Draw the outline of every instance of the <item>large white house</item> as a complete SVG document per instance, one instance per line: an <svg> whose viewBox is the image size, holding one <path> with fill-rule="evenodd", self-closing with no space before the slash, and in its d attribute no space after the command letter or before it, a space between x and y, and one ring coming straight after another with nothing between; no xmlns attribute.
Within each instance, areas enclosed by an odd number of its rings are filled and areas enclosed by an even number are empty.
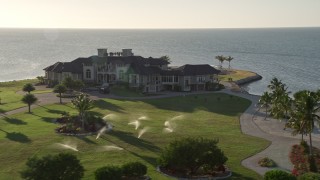
<svg viewBox="0 0 320 180"><path fill-rule="evenodd" d="M128 83L130 87L134 87L141 88L145 92L156 92L164 90L174 90L189 91L206 90L206 82L215 82L218 74L220 71L207 64L202 64L192 65L188 64L178 67L170 67L167 60L159 58L145 58L140 56L136 56L132 53L132 49L122 49L122 52L112 52L108 53L107 49L98 49L98 55L92 56L85 58L78 58L70 62L58 62L45 68L45 77L48 84L57 83L61 82L64 78L69 77L75 80L81 80L87 83L103 84L104 83L112 84L121 83Z"/></svg>

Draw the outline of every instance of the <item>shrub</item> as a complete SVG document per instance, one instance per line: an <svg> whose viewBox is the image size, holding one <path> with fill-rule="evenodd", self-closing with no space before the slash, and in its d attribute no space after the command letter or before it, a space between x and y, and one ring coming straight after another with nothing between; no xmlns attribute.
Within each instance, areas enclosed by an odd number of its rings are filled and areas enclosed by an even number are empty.
<svg viewBox="0 0 320 180"><path fill-rule="evenodd" d="M308 172L310 173L306 173L298 177L298 180L319 180L320 178L320 174L316 173Z"/></svg>
<svg viewBox="0 0 320 180"><path fill-rule="evenodd" d="M124 175L127 177L139 177L144 176L147 172L147 167L143 164L139 162L131 162L126 164L125 163L122 167L123 176Z"/></svg>
<svg viewBox="0 0 320 180"><path fill-rule="evenodd" d="M296 177L293 175L281 170L273 170L266 172L264 176L264 180L296 180Z"/></svg>
<svg viewBox="0 0 320 180"><path fill-rule="evenodd" d="M76 157L76 156L71 154L65 153L61 153L54 156L50 155L45 156L42 158L33 157L28 160L26 164L28 168L21 172L21 177L24 179L32 179L36 180L38 179L45 180L49 179L66 180L77 180L82 178L84 173L84 169L80 162Z"/></svg>
<svg viewBox="0 0 320 180"><path fill-rule="evenodd" d="M205 167L206 171L214 171L218 167L222 165L227 161L227 157L226 157L221 149L217 147L218 140L213 140L201 138L183 138L185 139L177 140L172 142L165 148L160 157L158 161L161 167L168 168L172 170L176 170L181 172L185 174L190 174L188 173L195 174L201 167Z"/></svg>
<svg viewBox="0 0 320 180"><path fill-rule="evenodd" d="M98 180L117 180L121 179L122 175L122 171L120 167L114 166L106 166L104 167L98 168L95 172L95 179Z"/></svg>
<svg viewBox="0 0 320 180"><path fill-rule="evenodd" d="M67 78L63 79L62 83L66 88L74 90L78 90L82 89L85 85L84 84L81 80L74 80L70 77L65 77Z"/></svg>
<svg viewBox="0 0 320 180"><path fill-rule="evenodd" d="M309 171L308 162L308 156L304 153L305 151L304 147L299 145L293 145L289 156L290 158L290 160L294 166L294 169L292 173L297 176L298 176L305 173Z"/></svg>
<svg viewBox="0 0 320 180"><path fill-rule="evenodd" d="M267 157L263 157L265 158L260 159L258 163L260 166L265 167L275 167L276 165L276 163L271 159Z"/></svg>
<svg viewBox="0 0 320 180"><path fill-rule="evenodd" d="M25 92L31 93L30 92L35 90L35 87L30 83L28 83L24 85L22 90Z"/></svg>

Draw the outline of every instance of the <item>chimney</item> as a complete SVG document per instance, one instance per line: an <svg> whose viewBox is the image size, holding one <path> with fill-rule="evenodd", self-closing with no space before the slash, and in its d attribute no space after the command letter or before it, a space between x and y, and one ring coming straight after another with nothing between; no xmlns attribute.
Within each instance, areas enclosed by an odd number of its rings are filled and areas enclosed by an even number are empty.
<svg viewBox="0 0 320 180"><path fill-rule="evenodd" d="M98 51L98 57L107 57L108 55L107 48L102 49L101 47L101 49L97 49Z"/></svg>
<svg viewBox="0 0 320 180"><path fill-rule="evenodd" d="M133 52L132 54L132 49L122 49L122 55L123 57L134 56Z"/></svg>

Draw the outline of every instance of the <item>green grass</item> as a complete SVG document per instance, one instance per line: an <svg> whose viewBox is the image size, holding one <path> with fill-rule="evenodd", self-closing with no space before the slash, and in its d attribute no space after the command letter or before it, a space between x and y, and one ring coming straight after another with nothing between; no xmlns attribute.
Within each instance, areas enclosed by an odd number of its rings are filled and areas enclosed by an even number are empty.
<svg viewBox="0 0 320 180"><path fill-rule="evenodd" d="M219 75L219 77L220 77L222 81L228 81L229 78L232 78L233 81L235 81L249 77L257 75L254 73L249 71L239 70L231 70L233 71L229 74L225 75Z"/></svg>
<svg viewBox="0 0 320 180"><path fill-rule="evenodd" d="M79 152L71 152L77 155L86 170L84 179L94 179L94 171L98 168L107 165L121 165L127 162L136 161L140 161L148 166L148 174L154 179L169 179L155 171L156 161L161 151L170 141L183 137L194 137L219 138L219 145L229 159L227 164L233 172L232 179L261 179L261 176L254 172L241 166L241 160L262 150L270 143L258 138L245 135L241 133L239 122L239 115L251 104L248 100L223 94L208 94L206 95L190 96L160 99L138 101L124 100L114 100L110 99L95 101L95 108L91 110L101 116L109 114L114 114L115 118L108 120L114 124L114 131L106 134L96 141L95 136L79 137L69 137L57 134L53 131L58 125L52 123L52 119L60 116L64 110L76 115L76 112L69 104L65 105L54 104L34 109L32 114L24 113L14 115L7 119L4 118L0 119L0 147L6 147L0 153L0 177L4 179L19 179L19 172L23 169L28 158L35 155L40 156L67 151L54 148L53 144L69 141L78 145ZM128 125L128 121L137 119L142 116L147 116L148 120L142 120L140 129L144 127L151 128L139 139L137 138L138 132L133 127ZM166 120L179 115L184 117L176 122L177 126L175 132L168 134L163 133L163 125ZM116 145L125 149L121 151L113 151L99 152L99 148L105 145Z"/></svg>
<svg viewBox="0 0 320 180"><path fill-rule="evenodd" d="M25 83L34 83L38 81L34 79L32 79L30 80L13 81L7 82L0 82L0 96L1 100L0 109L0 113L6 112L11 110L26 106L25 104L21 102L22 96L21 94L17 94L16 92L21 90Z"/></svg>
<svg viewBox="0 0 320 180"><path fill-rule="evenodd" d="M117 96L128 97L142 97L144 96L141 92L133 90L134 89L129 89L126 87L122 85L114 85L116 86L112 86L110 90L111 93Z"/></svg>

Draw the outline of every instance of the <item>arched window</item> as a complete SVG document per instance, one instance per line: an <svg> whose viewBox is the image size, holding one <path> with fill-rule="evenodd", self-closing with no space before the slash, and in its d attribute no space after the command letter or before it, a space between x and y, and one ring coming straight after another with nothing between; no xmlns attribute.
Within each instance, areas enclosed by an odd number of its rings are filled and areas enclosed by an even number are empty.
<svg viewBox="0 0 320 180"><path fill-rule="evenodd" d="M86 77L87 79L91 79L91 71L92 70L88 69L86 71Z"/></svg>

